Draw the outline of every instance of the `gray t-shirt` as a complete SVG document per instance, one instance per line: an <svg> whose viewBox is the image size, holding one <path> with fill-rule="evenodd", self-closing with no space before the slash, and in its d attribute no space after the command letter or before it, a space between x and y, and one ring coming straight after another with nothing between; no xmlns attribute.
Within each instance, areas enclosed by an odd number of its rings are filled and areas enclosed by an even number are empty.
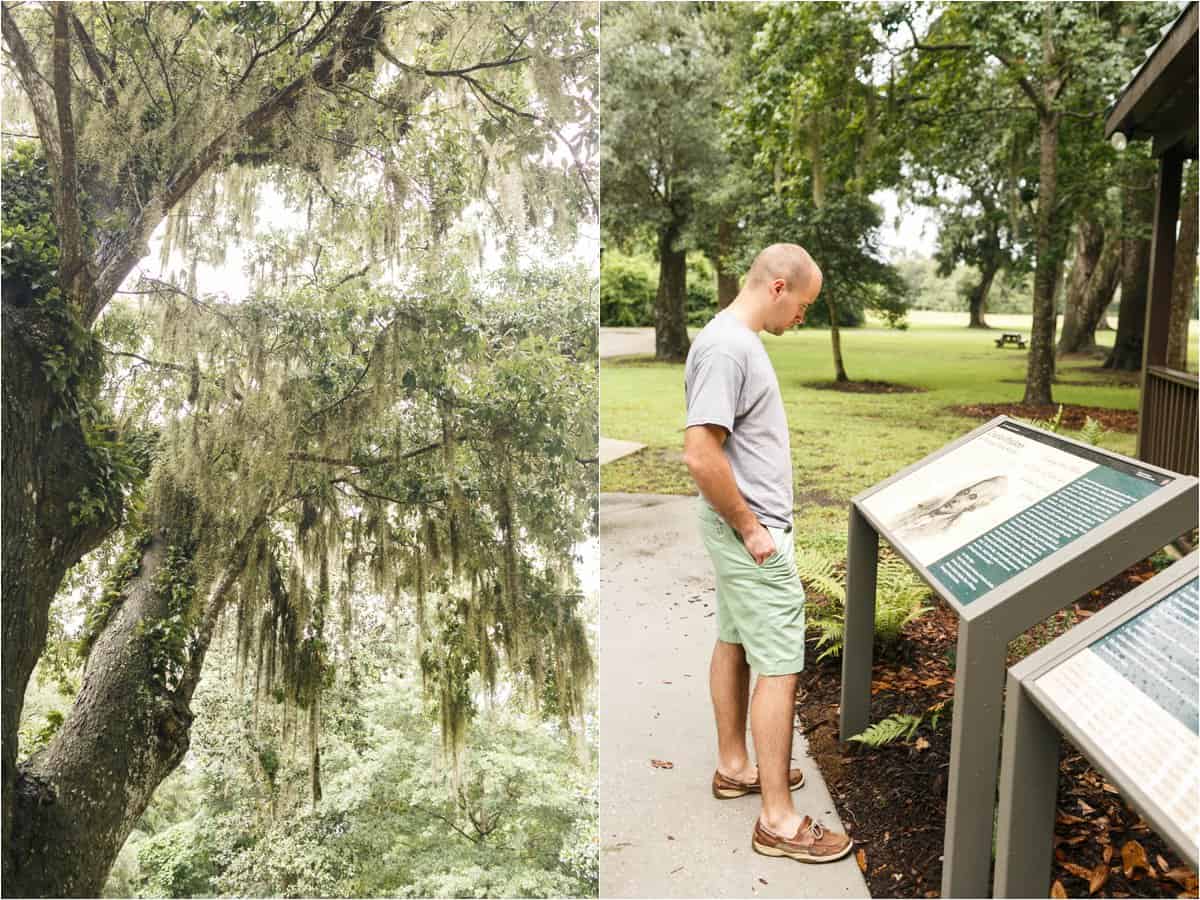
<svg viewBox="0 0 1200 900"><path fill-rule="evenodd" d="M692 343L685 367L685 391L687 403L687 426L716 424L730 432L724 447L739 489L751 511L765 526L783 528L792 525L793 483L788 427L777 378L760 337L731 313L723 310L706 325Z"/></svg>

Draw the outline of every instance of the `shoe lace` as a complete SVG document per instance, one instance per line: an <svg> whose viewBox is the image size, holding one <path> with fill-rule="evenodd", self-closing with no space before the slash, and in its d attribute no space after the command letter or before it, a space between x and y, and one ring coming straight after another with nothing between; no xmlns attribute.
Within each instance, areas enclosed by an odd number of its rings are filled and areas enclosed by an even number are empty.
<svg viewBox="0 0 1200 900"><path fill-rule="evenodd" d="M815 840L820 840L823 836L824 829L822 825L814 821L810 826L810 830Z"/></svg>

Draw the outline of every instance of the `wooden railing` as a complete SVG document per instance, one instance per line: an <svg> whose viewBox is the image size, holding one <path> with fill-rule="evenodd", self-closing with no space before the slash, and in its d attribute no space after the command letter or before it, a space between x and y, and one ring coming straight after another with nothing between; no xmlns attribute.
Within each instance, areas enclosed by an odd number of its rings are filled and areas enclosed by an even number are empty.
<svg viewBox="0 0 1200 900"><path fill-rule="evenodd" d="M1139 423L1138 456L1142 461L1183 474L1198 475L1200 444L1198 440L1198 399L1200 395L1200 379L1196 374L1155 366L1148 366L1145 375Z"/></svg>

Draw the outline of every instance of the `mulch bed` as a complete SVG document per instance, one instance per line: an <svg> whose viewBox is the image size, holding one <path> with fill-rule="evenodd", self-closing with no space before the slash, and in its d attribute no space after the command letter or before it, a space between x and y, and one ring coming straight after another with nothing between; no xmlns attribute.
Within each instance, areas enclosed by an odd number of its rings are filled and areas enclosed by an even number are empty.
<svg viewBox="0 0 1200 900"><path fill-rule="evenodd" d="M1108 430L1126 433L1137 433L1138 415L1137 410L1121 410L1061 403L1062 411L1061 427L1077 430L1083 427L1087 416L1099 422ZM1027 419L1051 420L1058 414L1059 404L1045 406L1016 404L994 403L956 406L948 408L954 413L984 420L989 420L1001 414Z"/></svg>
<svg viewBox="0 0 1200 900"><path fill-rule="evenodd" d="M840 382L808 382L802 386L818 390L831 390L848 393L869 394L891 394L920 393L927 392L924 388L913 386L874 380L859 380Z"/></svg>
<svg viewBox="0 0 1200 900"><path fill-rule="evenodd" d="M925 714L926 721L911 744L897 742L877 749L838 741L840 659L810 663L801 677L797 706L809 743L809 749L829 787L841 819L856 842L856 857L874 897L939 897L950 751L950 705L935 731L929 727L931 711L954 695L953 660L957 636L957 616L939 600L933 610L909 625L894 646L876 656L872 674L872 721L878 721L894 713ZM1197 875L1122 801L1116 790L1064 739L1061 752L1054 866L1051 875L1055 897L1197 897ZM1009 644L1009 666L1062 633L1075 621L1098 611L1156 573L1149 561L1142 561ZM815 661L819 651L810 637L807 658Z"/></svg>

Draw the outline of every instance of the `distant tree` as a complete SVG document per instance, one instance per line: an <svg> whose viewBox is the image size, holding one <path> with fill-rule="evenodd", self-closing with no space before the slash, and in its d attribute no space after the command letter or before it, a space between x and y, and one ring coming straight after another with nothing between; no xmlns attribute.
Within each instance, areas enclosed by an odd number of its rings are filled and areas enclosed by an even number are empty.
<svg viewBox="0 0 1200 900"><path fill-rule="evenodd" d="M872 191L894 181L897 157L883 149L887 133L886 94L869 76L883 48L873 27L883 7L869 4L784 4L769 6L760 30L747 52L747 80L735 112L731 143L745 171L755 171L753 202L744 203L741 214L750 224L741 237L743 266L765 242L794 241L806 246L826 276L821 298L827 310L836 381L848 381L840 340L841 307L854 311L873 306L896 315L904 307L904 283L878 253L875 230L881 223L880 213L868 199Z"/></svg>
<svg viewBox="0 0 1200 900"><path fill-rule="evenodd" d="M604 235L619 243L651 242L659 260L659 274L655 305L656 358L682 362L688 352L686 259L697 211L719 170L720 150L717 128L719 63L704 39L696 4L686 3L660 5L608 3L603 8L604 57L601 102L604 136L601 149L605 188L601 216Z"/></svg>
<svg viewBox="0 0 1200 900"><path fill-rule="evenodd" d="M1174 12L1164 4L991 4L970 3L919 7L927 12L925 34L919 35L914 17L903 16L918 58L932 60L925 77L963 85L964 76L994 81L992 93L1014 127L1037 126L1037 178L1024 183L1036 198L1033 327L1023 403L1050 404L1055 345L1055 290L1063 268L1070 225L1076 213L1096 188L1096 161L1103 159L1102 115L1108 98L1118 89ZM938 110L944 116L970 115L978 94L964 90L966 102Z"/></svg>

